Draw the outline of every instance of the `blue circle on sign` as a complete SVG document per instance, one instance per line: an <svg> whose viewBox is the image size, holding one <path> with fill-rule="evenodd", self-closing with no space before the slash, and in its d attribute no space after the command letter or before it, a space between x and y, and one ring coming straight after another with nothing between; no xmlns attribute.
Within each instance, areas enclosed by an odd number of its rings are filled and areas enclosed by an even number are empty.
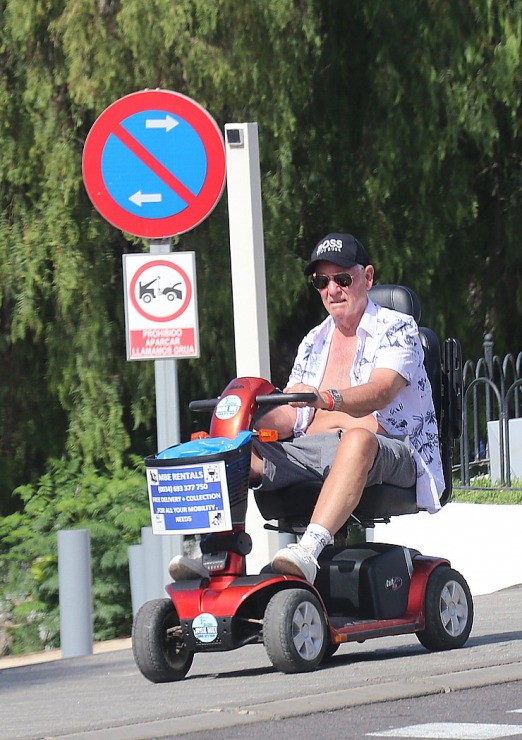
<svg viewBox="0 0 522 740"><path fill-rule="evenodd" d="M184 120L164 110L157 109L137 112L121 121L121 126L140 147L154 159L152 164L130 148L114 134L108 136L101 158L101 171L106 188L118 205L137 216L160 219L172 217L184 210L189 204L189 197L197 197L204 185L207 174L207 157L204 145L195 129Z"/></svg>

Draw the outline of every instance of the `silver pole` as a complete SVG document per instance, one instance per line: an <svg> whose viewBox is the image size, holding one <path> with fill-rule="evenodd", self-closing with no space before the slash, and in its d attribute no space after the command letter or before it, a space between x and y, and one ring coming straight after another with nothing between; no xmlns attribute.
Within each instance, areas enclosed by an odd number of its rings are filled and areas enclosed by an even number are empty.
<svg viewBox="0 0 522 740"><path fill-rule="evenodd" d="M59 587L60 623L60 639L63 658L76 657L92 654L93 648L92 584L90 534L89 530L59 530L58 535L58 565Z"/></svg>
<svg viewBox="0 0 522 740"><path fill-rule="evenodd" d="M179 394L177 366L177 359L154 360L155 376L157 440L158 452L180 443ZM172 556L183 554L183 536L178 535L167 537L150 535L142 530L142 539L143 547L141 551L144 561L143 565L145 581L145 597L143 601L164 596L164 586L168 579L167 567ZM172 238L150 240L150 254L169 254L172 250ZM150 577L156 586L149 589L147 585ZM168 544L160 541L168 538ZM161 556L157 558L157 551L161 552ZM160 580L162 589L158 589Z"/></svg>
<svg viewBox="0 0 522 740"><path fill-rule="evenodd" d="M174 359L154 360L155 370L156 404L157 418L157 450L163 450L170 446L178 444L180 440L177 361ZM150 243L150 253L159 255L172 253L172 238L152 239Z"/></svg>
<svg viewBox="0 0 522 740"><path fill-rule="evenodd" d="M140 544L136 545L132 545L128 547L129 570L129 575L131 594L132 612L134 618L139 609L147 600L145 584L146 580L145 571L145 564L143 552L143 545Z"/></svg>
<svg viewBox="0 0 522 740"><path fill-rule="evenodd" d="M145 578L145 592L146 600L153 600L159 598L166 597L165 586L168 576L166 570L163 569L163 549L162 542L163 536L159 535L154 535L151 527L143 527L141 531L141 537L145 566L144 572Z"/></svg>

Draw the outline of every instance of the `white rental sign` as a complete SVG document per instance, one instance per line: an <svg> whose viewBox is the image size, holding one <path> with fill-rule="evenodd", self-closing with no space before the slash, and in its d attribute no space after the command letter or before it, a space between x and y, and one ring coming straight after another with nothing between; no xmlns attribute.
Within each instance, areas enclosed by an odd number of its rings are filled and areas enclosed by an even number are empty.
<svg viewBox="0 0 522 740"><path fill-rule="evenodd" d="M147 477L153 534L171 534L206 533L214 531L230 531L232 525L225 464L224 460L216 462L198 462L170 467L147 467Z"/></svg>
<svg viewBox="0 0 522 740"><path fill-rule="evenodd" d="M125 290L125 303L127 354L127 360L147 360L191 358L199 357L199 339L195 271L195 258L193 252L181 252L162 255L140 254L127 254L123 256L123 267Z"/></svg>

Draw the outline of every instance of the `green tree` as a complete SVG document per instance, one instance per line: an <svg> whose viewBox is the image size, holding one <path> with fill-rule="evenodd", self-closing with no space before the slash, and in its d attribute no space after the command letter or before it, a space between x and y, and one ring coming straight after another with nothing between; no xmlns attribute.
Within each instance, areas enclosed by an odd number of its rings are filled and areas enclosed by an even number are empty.
<svg viewBox="0 0 522 740"><path fill-rule="evenodd" d="M151 363L125 363L121 274L121 255L128 250L143 250L145 245L112 230L90 206L81 182L82 144L95 118L110 102L133 90L161 86L191 94L223 123L230 118L256 117L275 91L280 67L269 62L283 53L288 37L298 34L279 63L289 72L296 56L304 68L311 33L302 27L301 11L290 3L253 4L238 8L236 3L158 2L95 3L88 0L74 0L45 4L9 0L3 3L1 100L6 103L0 113L1 197L2 356L16 387L14 395L2 385L2 451L6 488L40 470L45 458L65 448L69 455L117 468L130 444L145 453L154 447L152 432L154 405ZM196 232L180 239L178 246L197 250L203 361L184 363L181 372L182 397L216 392L216 381L222 385L234 373L226 203L222 202L211 219ZM271 155L267 185L269 207L276 215L283 200L290 215L290 194L281 188L281 170L288 169L296 110L306 99L306 82L296 86L296 104L287 106L288 93L281 88L282 121L266 108L273 121L266 134L279 136L279 155ZM274 309L290 310L292 294L279 290ZM233 16L239 45L229 44L229 22ZM288 230L295 234L299 217L295 214ZM275 49L264 44L273 38Z"/></svg>
<svg viewBox="0 0 522 740"><path fill-rule="evenodd" d="M417 285L430 319L443 332L453 332L462 339L466 353L478 354L484 331L493 331L500 351L513 351L522 344L519 325L521 289L516 276L522 265L520 248L522 179L521 138L521 3L484 0L455 4L439 0L420 5L413 3L365 3L366 26L372 47L369 74L373 89L364 112L369 123L365 140L375 140L361 174L369 221L378 227L370 239L383 245L383 261L392 260L395 276Z"/></svg>
<svg viewBox="0 0 522 740"><path fill-rule="evenodd" d="M48 458L62 453L117 470L130 449L143 455L155 449L152 363L125 362L121 254L147 249L143 242L114 230L92 209L81 180L81 149L93 121L111 102L134 90L160 87L188 94L209 110L221 127L227 122L250 120L259 122L273 379L283 383L300 336L323 313L318 299L304 283L300 270L315 241L330 230L351 230L365 240L377 265L379 282L407 281L423 299L424 321L462 339L466 356L478 354L483 332L493 330L499 352L521 346L520 230L521 212L521 1L475 0L461 3L370 0L342 3L337 0L175 0L0 0L0 359L6 378L0 385L0 471L5 511L12 486L42 471ZM196 251L202 359L179 362L181 399L217 393L235 372L226 203L225 197L207 221L176 241L176 247ZM184 435L192 423L184 410Z"/></svg>

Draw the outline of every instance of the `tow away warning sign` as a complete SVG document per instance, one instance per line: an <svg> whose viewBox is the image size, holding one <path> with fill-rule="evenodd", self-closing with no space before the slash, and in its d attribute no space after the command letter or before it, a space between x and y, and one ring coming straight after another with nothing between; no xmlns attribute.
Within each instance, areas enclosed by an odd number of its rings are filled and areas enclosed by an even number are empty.
<svg viewBox="0 0 522 740"><path fill-rule="evenodd" d="M197 310L194 252L181 252L166 255L128 254L123 256L123 266L125 286L125 302L127 353L127 360L140 360L199 357L199 334L197 322Z"/></svg>

